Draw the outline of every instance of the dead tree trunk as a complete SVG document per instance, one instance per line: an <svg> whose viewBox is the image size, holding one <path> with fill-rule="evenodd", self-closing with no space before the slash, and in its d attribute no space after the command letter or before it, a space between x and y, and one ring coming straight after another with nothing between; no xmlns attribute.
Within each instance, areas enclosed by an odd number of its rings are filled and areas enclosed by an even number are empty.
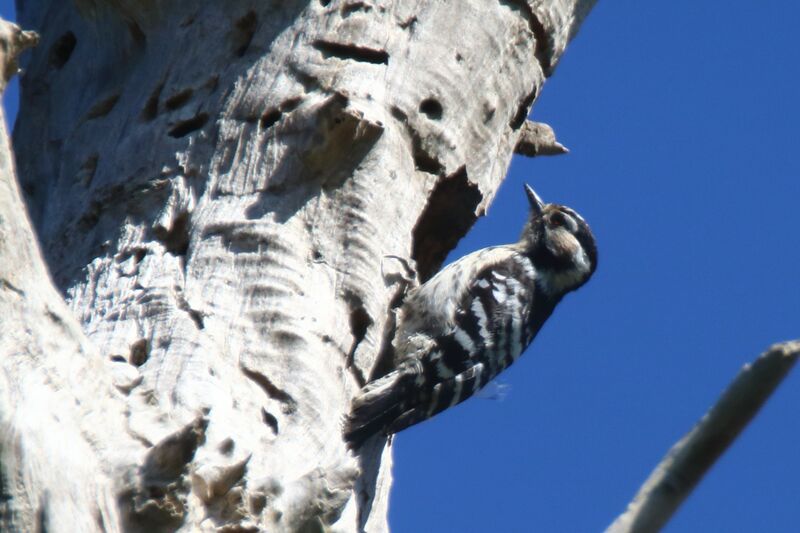
<svg viewBox="0 0 800 533"><path fill-rule="evenodd" d="M391 308L398 304L407 277L428 278L494 197L522 133L531 104L594 1L552 0L398 2L333 0L294 1L18 0L20 25L41 33L41 43L25 61L20 116L15 132L19 177L45 258L43 262L20 203L7 146L2 159L0 265L0 529L63 531L252 531L385 531L391 460L391 447L379 446L353 458L342 442L340 423L353 394L367 379L391 330Z"/></svg>

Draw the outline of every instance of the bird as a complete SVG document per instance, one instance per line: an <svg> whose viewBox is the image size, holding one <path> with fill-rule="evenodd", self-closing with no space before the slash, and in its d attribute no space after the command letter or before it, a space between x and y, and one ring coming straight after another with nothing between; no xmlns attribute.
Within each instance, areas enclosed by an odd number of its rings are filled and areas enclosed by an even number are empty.
<svg viewBox="0 0 800 533"><path fill-rule="evenodd" d="M530 185L525 184L524 189L530 205L530 212L518 242L485 248L471 253L448 265L426 282L410 292L400 308L397 330L393 342L395 357L394 369L366 384L354 397L344 421L343 436L349 448L357 450L373 435L391 435L425 420L469 398L512 364L526 349L563 297L586 283L597 268L597 249L594 236L585 220L571 208L553 203L545 204Z"/></svg>

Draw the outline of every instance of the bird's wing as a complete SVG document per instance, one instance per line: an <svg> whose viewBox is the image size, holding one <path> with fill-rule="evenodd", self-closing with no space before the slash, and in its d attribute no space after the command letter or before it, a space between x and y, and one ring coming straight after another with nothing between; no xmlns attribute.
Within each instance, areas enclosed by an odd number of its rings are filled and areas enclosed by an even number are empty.
<svg viewBox="0 0 800 533"><path fill-rule="evenodd" d="M417 401L409 405L390 427L391 432L397 431L430 417L469 398L516 360L531 340L535 332L529 319L536 295L535 272L529 259L519 254L510 254L503 260L480 269L465 287L460 299L456 302L453 323L447 333L436 337L429 343L427 353L417 353L424 374L423 385L417 392Z"/></svg>
<svg viewBox="0 0 800 533"><path fill-rule="evenodd" d="M466 370L448 379L436 383L431 390L424 391L421 397L393 420L386 428L386 433L396 433L413 425L425 420L446 409L461 402L471 396L473 392L481 388L487 382L484 373L484 367L483 363L477 363Z"/></svg>
<svg viewBox="0 0 800 533"><path fill-rule="evenodd" d="M481 271L486 270L510 260L519 254L513 245L505 245L478 250L448 265L429 280L409 294L404 303L399 323L399 328L396 336L398 352L408 354L415 352L403 345L411 336L432 334L452 329L458 307L471 290L471 286Z"/></svg>
<svg viewBox="0 0 800 533"><path fill-rule="evenodd" d="M405 317L402 348L406 357L396 370L365 387L355 400L345 428L346 439L357 447L369 436L379 431L394 433L413 425L467 399L489 382L519 356L532 337L529 316L535 297L535 271L529 259L509 246L485 250L457 261L428 282L414 297L427 299L410 306L419 314ZM439 313L442 306L450 306L446 318ZM439 320L434 329L428 320Z"/></svg>
<svg viewBox="0 0 800 533"><path fill-rule="evenodd" d="M428 357L432 362L437 360L436 369L439 379L447 379L463 372L481 362L484 366L484 378L479 380L478 388L484 385L516 359L532 339L528 319L536 300L535 271L529 259L518 253L508 254L503 260L490 265L486 265L473 276L456 302L452 325L445 334L436 338L434 343L441 354L431 353Z"/></svg>

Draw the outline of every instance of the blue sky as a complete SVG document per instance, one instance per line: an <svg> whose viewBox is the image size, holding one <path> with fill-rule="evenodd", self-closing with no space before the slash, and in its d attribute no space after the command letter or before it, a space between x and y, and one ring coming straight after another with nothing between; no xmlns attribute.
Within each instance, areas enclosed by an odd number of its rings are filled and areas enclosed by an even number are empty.
<svg viewBox="0 0 800 533"><path fill-rule="evenodd" d="M598 272L586 287L566 298L522 359L499 379L511 389L503 401L474 399L395 438L395 478L390 520L394 533L422 531L491 532L582 532L603 530L624 507L665 451L693 425L741 368L773 342L800 337L800 242L798 216L800 165L797 155L799 110L800 52L796 35L800 6L789 2L649 2L600 0L536 103L531 117L551 124L572 153L556 158L516 159L492 208L452 254L451 259L485 246L516 240L527 210L521 183L529 181L545 200L568 204L583 213L597 236L600 257ZM795 532L800 524L800 423L800 369L795 370L735 445L712 470L666 530L676 532Z"/></svg>
<svg viewBox="0 0 800 533"><path fill-rule="evenodd" d="M740 369L773 342L799 337L800 303L798 213L800 165L796 150L799 113L800 51L796 35L800 6L790 2L649 2L600 0L534 107L533 118L551 124L572 153L561 157L515 160L492 208L452 254L451 259L482 247L516 240L527 210L521 183L530 182L545 200L567 204L582 213L597 234L600 256L598 272L587 286L566 298L523 358L499 379L510 390L503 400L474 399L396 437L390 521L394 532L582 532L603 530L624 507L665 451L696 422ZM744 434L704 480L666 530L674 532L795 532L800 522L800 423L800 369L795 370ZM0 0L0 14L9 17L10 1Z"/></svg>

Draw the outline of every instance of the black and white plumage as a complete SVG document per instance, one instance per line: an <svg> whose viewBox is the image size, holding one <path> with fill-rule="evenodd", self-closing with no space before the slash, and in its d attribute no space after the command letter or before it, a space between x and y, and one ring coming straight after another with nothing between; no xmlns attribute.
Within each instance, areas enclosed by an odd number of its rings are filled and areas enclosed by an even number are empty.
<svg viewBox="0 0 800 533"><path fill-rule="evenodd" d="M525 187L531 207L530 216L517 243L487 248L472 253L447 266L427 282L410 293L403 305L394 344L397 366L393 371L367 384L353 400L351 411L345 422L344 435L350 446L356 448L374 434L392 434L424 420L470 397L515 361L530 343L562 297L585 283L596 269L597 253L594 238L586 222L572 209L557 204L544 204L529 185Z"/></svg>

